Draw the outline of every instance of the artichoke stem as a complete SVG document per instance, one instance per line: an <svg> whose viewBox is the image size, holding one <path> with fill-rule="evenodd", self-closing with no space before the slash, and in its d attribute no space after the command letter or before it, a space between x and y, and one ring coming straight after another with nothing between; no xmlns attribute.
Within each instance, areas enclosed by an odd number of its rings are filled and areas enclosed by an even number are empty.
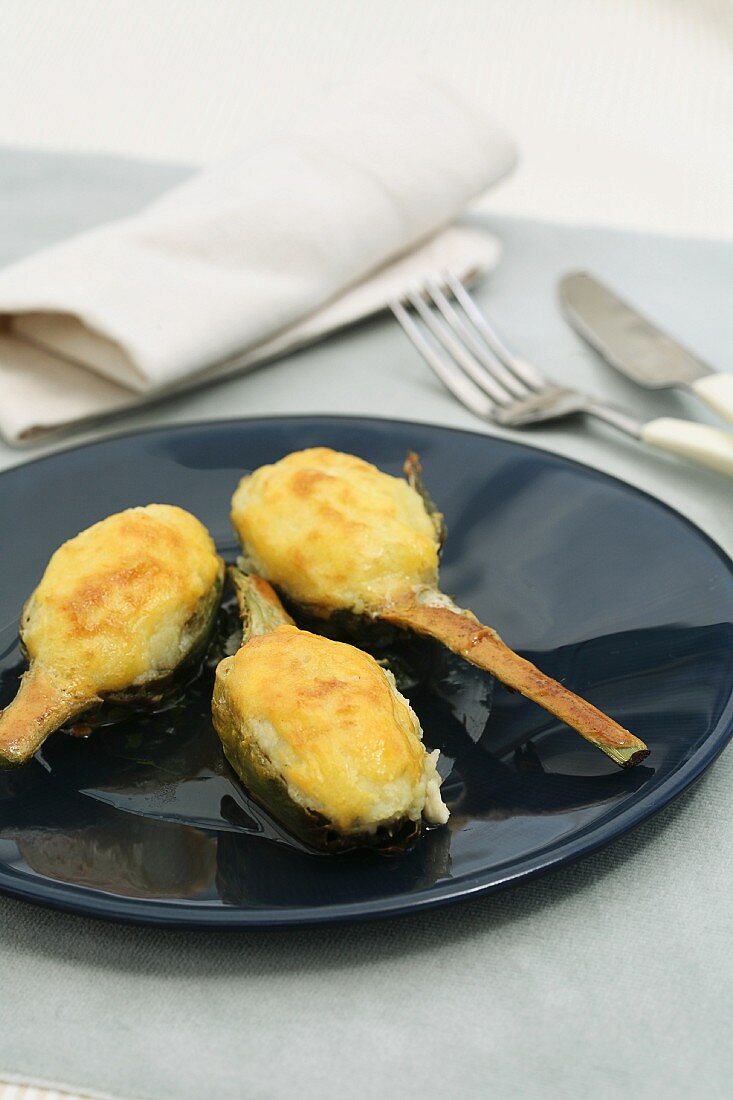
<svg viewBox="0 0 733 1100"><path fill-rule="evenodd" d="M71 691L55 682L53 675L34 663L22 677L16 698L0 713L0 766L22 764L33 756L49 735L66 722L100 700L96 697Z"/></svg>
<svg viewBox="0 0 733 1100"><path fill-rule="evenodd" d="M269 583L258 576L247 574L238 568L230 566L227 571L234 587L243 627L243 645L251 638L268 634L281 625L293 625L293 620L285 610L274 590Z"/></svg>
<svg viewBox="0 0 733 1100"><path fill-rule="evenodd" d="M536 703L579 733L623 768L633 767L650 754L648 748L642 741L591 704L542 672L507 646L494 630L479 623L472 614L457 607L446 597L439 593L426 590L380 612L378 617L395 625L435 639L466 660L491 674L502 683Z"/></svg>

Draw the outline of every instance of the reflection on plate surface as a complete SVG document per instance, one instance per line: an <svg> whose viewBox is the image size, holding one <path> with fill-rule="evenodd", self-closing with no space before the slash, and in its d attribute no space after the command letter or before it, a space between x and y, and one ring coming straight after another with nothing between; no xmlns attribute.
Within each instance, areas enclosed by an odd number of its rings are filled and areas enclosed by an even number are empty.
<svg viewBox="0 0 733 1100"><path fill-rule="evenodd" d="M300 447L322 444L352 451L397 474L407 448L420 450L430 491L448 516L449 536L443 559L442 586L549 674L569 684L648 742L653 753L640 767L626 773L550 716L426 641L392 648L387 655L423 724L427 745L441 749L445 796L453 813L447 828L427 830L412 850L396 858L367 853L333 858L308 852L246 795L224 758L208 717L216 649L183 698L161 714L126 717L82 739L55 734L32 764L0 775L0 888L53 904L126 920L211 924L300 922L403 911L504 884L591 851L654 811L694 778L726 742L733 719L733 577L730 563L700 533L665 507L599 473L515 444L430 426L333 418L303 418L180 427L112 440L29 464L0 476L0 514L7 515L23 499L22 521L3 530L0 636L0 707L8 701L23 665L16 639L19 612L56 544L110 512L150 501L176 502L196 514L211 529L223 555L233 561L237 550L227 522L229 499L241 473ZM222 647L235 627L225 607L216 644Z"/></svg>

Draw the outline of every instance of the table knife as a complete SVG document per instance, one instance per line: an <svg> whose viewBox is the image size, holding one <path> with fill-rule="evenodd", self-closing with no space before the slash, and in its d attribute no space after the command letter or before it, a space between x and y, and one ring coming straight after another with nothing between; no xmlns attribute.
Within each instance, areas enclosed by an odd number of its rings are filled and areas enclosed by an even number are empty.
<svg viewBox="0 0 733 1100"><path fill-rule="evenodd" d="M587 272L573 272L563 276L558 285L560 302L565 317L582 338L601 355L606 362L638 384L650 388L683 387L693 392L721 417L733 423L733 374L717 372L674 339L660 329Z"/></svg>

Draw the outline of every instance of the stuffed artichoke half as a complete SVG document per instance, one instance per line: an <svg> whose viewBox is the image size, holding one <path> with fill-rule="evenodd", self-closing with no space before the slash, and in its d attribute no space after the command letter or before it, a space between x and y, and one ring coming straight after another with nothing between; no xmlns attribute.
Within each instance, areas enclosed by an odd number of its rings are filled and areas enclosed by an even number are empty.
<svg viewBox="0 0 733 1100"><path fill-rule="evenodd" d="M444 824L449 814L440 796L440 780L436 768L438 751L426 752L418 719L396 687L393 677L366 653L350 645L298 629L283 608L271 587L259 578L231 570L244 623L243 645L237 653L221 661L217 669L211 716L227 757L247 789L289 829L311 847L338 852L356 847L401 848L419 832L421 819L433 824Z"/></svg>
<svg viewBox="0 0 733 1100"><path fill-rule="evenodd" d="M406 480L389 476L359 458L323 447L293 453L243 478L232 499L232 521L242 545L247 566L274 584L288 600L321 618L359 615L433 638L561 719L623 767L633 766L649 754L645 744L606 715L512 651L491 628L480 624L471 612L458 607L438 589L438 559L444 533L442 518L423 489L417 457L410 454L405 466Z"/></svg>
<svg viewBox="0 0 733 1100"><path fill-rule="evenodd" d="M175 506L153 504L112 515L63 544L52 556L40 583L23 608L20 635L29 664L15 699L0 715L0 764L20 764L32 756L51 732L107 698L120 703L140 703L158 697L181 667L203 650L213 626L220 600L224 569L208 531L193 515Z"/></svg>

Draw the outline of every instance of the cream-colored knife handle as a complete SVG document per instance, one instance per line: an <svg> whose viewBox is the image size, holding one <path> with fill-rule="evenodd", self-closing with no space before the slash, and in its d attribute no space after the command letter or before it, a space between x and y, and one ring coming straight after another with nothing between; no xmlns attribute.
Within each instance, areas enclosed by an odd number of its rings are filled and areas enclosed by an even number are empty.
<svg viewBox="0 0 733 1100"><path fill-rule="evenodd" d="M721 417L733 423L733 373L714 373L691 382L691 390Z"/></svg>
<svg viewBox="0 0 733 1100"><path fill-rule="evenodd" d="M716 471L733 477L733 434L712 427L681 419L671 418L659 418L642 425L641 436L643 441L657 448L678 454Z"/></svg>

